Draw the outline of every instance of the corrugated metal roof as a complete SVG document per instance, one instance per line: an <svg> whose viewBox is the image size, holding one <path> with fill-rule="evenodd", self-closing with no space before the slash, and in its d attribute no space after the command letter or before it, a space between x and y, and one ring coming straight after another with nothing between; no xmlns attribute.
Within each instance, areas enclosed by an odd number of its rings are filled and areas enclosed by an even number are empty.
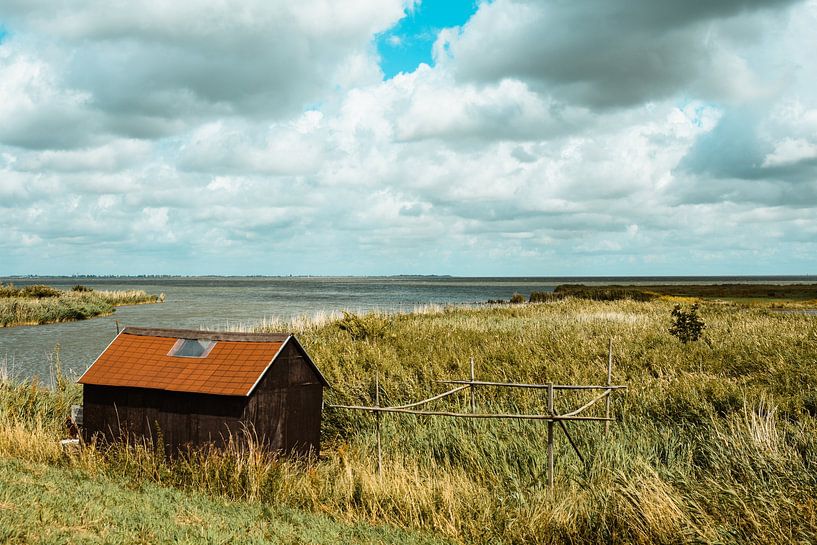
<svg viewBox="0 0 817 545"><path fill-rule="evenodd" d="M211 332L191 330L153 329L127 327L123 330L83 375L78 382L83 384L145 388L208 394L247 396L272 363L282 348L293 336L285 334L254 334ZM186 357L169 355L178 339L196 339L216 341L206 357ZM315 370L322 382L327 383L307 355L306 360Z"/></svg>

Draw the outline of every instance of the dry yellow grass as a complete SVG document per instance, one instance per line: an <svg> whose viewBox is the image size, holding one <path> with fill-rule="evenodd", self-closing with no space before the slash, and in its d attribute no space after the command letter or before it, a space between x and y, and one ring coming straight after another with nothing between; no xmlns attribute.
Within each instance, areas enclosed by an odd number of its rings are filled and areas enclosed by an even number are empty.
<svg viewBox="0 0 817 545"><path fill-rule="evenodd" d="M198 452L169 463L146 445L106 448L91 445L71 459L49 447L60 435L55 423L79 393L65 384L56 394L27 386L5 386L0 395L0 424L11 431L0 442L0 455L78 467L90 474L113 475L135 483L154 482L254 503L282 505L324 513L346 522L387 523L410 529L426 529L462 543L687 543L691 542L804 543L817 541L817 421L817 320L813 317L734 305L703 303L700 314L707 323L704 341L683 345L667 333L672 302L600 302L567 300L545 304L438 310L424 314L344 316L331 321L303 320L290 324L334 387L326 396L331 403L370 404L374 372L380 373L384 403L407 402L441 390L435 379L467 377L469 357L475 356L479 379L596 384L604 378L608 338L615 339L615 380L630 386L613 404L619 419L605 440L599 424L571 425L571 432L589 461L583 466L562 437L557 435L556 488L551 492L544 485L544 426L538 423L429 419L392 415L383 420L384 474L380 480L375 471L372 416L337 409L325 411L322 460L308 465L234 445L225 451ZM510 397L484 390L477 399L483 410L537 410L544 405L540 393L521 392ZM580 397L563 396L558 407L575 406Z"/></svg>
<svg viewBox="0 0 817 545"><path fill-rule="evenodd" d="M0 296L0 327L8 327L24 325L35 325L80 320L112 314L117 306L164 302L164 294L151 295L141 290L123 290L119 291L57 291L58 295L45 297Z"/></svg>

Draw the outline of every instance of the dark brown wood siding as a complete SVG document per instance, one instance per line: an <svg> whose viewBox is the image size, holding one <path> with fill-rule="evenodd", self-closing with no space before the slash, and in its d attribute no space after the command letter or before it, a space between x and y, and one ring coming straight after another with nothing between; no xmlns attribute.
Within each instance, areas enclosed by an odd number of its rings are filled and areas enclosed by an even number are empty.
<svg viewBox="0 0 817 545"><path fill-rule="evenodd" d="M299 455L319 455L323 384L319 377L295 344L290 342L283 349L270 368L260 381L249 401L245 415L246 422L254 427L259 437L264 439L269 448Z"/></svg>
<svg viewBox="0 0 817 545"><path fill-rule="evenodd" d="M242 430L242 418L248 399L244 397L186 393L136 388L84 385L84 421L83 429L86 441L96 434L107 440L117 440L127 436L131 440L148 440L158 445L159 438L170 452L190 446L213 443L222 447L231 435L238 436Z"/></svg>

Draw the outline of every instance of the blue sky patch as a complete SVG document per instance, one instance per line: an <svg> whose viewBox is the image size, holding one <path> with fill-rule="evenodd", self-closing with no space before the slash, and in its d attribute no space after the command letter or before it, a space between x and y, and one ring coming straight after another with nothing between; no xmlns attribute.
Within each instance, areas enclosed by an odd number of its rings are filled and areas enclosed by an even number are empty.
<svg viewBox="0 0 817 545"><path fill-rule="evenodd" d="M433 65L432 54L432 47L439 31L444 28L462 25L477 11L478 0L424 0L393 27L377 36L376 44L381 60L380 65L387 80L401 72L413 72L421 62Z"/></svg>

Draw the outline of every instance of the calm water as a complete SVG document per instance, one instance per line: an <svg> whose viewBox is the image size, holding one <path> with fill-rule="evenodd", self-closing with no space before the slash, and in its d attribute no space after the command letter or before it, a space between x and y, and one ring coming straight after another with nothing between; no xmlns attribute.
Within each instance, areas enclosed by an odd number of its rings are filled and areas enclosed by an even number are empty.
<svg viewBox="0 0 817 545"><path fill-rule="evenodd" d="M79 322L0 329L0 362L6 360L9 373L20 378L38 374L46 380L49 376L49 356L59 343L63 367L76 374L83 372L116 334L115 319L122 325L190 328L221 329L238 325L251 325L267 318L287 318L322 311L344 310L361 311L376 309L391 311L410 310L418 305L430 303L453 304L482 302L492 299L508 299L515 291L527 295L532 291L551 291L556 285L567 282L598 283L622 283L813 282L814 277L666 278L460 278L438 277L341 278L199 277L179 278L112 278L74 279L70 278L0 279L4 282L12 281L17 285L41 283L67 288L79 283L98 289L142 289L150 293L165 293L166 299L164 304L119 307L114 315Z"/></svg>

